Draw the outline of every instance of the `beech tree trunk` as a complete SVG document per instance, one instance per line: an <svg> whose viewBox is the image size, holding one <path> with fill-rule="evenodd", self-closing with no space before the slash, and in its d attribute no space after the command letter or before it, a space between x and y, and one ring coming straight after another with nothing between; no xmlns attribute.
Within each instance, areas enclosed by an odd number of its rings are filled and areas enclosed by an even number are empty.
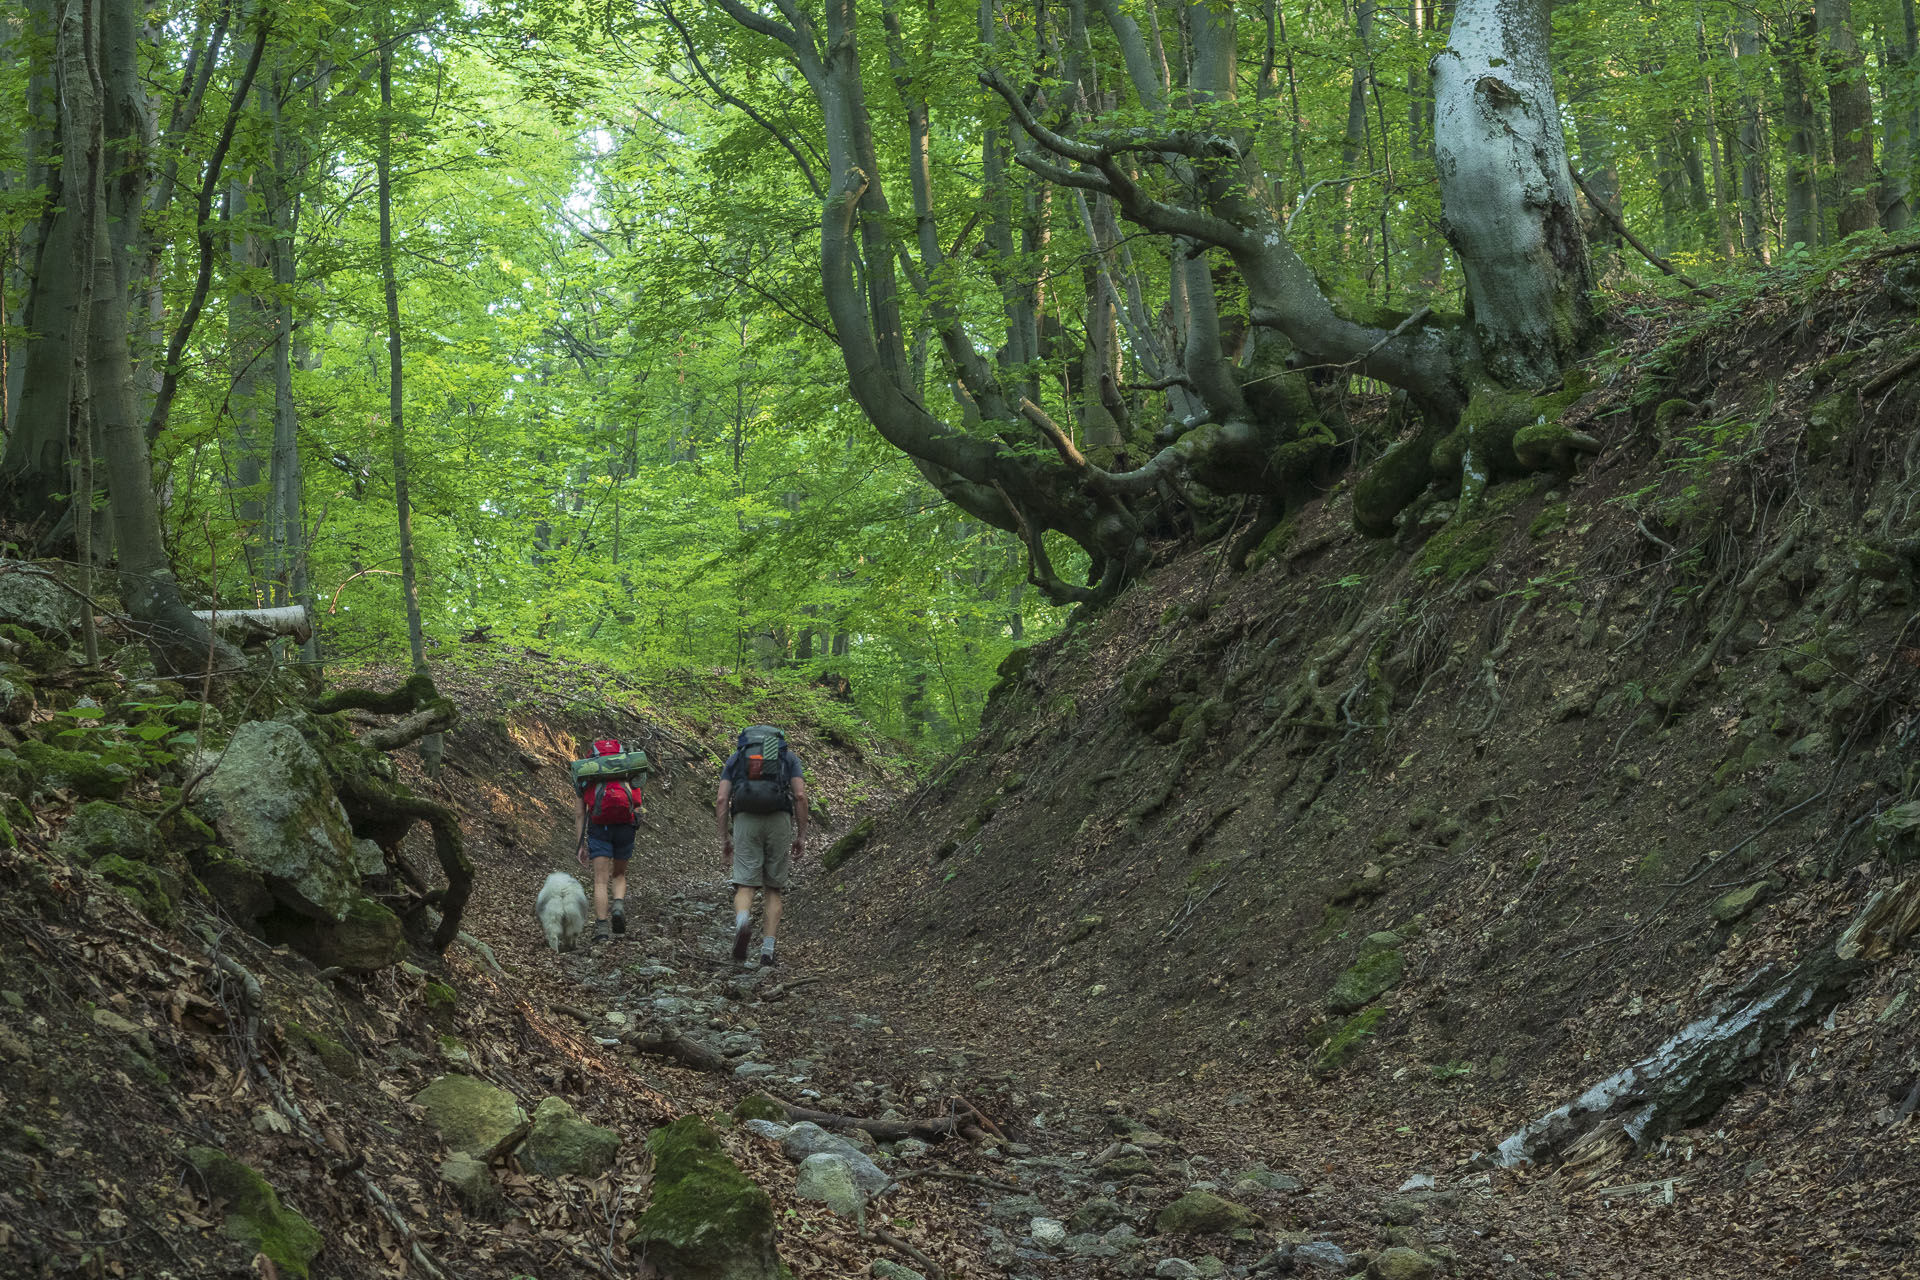
<svg viewBox="0 0 1920 1280"><path fill-rule="evenodd" d="M1548 56L1549 25L1547 0L1461 0L1456 8L1447 48L1434 59L1435 145L1447 237L1460 254L1467 285L1470 313L1486 369L1503 384L1525 388L1551 385L1592 326L1589 265L1579 224Z"/></svg>
<svg viewBox="0 0 1920 1280"><path fill-rule="evenodd" d="M1796 31L1775 51L1780 78L1783 118L1788 131L1785 171L1784 248L1817 247L1821 242L1818 208L1818 155L1817 122L1808 81L1808 60L1810 56L1812 17L1801 18Z"/></svg>
<svg viewBox="0 0 1920 1280"><path fill-rule="evenodd" d="M1837 190L1837 233L1842 237L1878 226L1879 216L1873 158L1873 111L1863 52L1853 29L1851 0L1815 0L1814 11L1821 40L1830 111Z"/></svg>
<svg viewBox="0 0 1920 1280"><path fill-rule="evenodd" d="M381 106L378 152L376 157L380 255L388 331L389 427L403 592L413 670L420 677L427 674L412 532L407 449L404 414L402 337L393 231L391 170L393 126L392 66L393 38L382 38L378 71ZM437 776L443 740L439 733L430 734L421 742L421 754L429 776Z"/></svg>

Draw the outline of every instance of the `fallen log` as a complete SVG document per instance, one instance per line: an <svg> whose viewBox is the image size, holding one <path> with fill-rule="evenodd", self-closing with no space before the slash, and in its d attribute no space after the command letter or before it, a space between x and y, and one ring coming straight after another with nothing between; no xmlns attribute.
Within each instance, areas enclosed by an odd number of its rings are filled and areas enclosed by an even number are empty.
<svg viewBox="0 0 1920 1280"><path fill-rule="evenodd" d="M914 1137L943 1137L962 1131L962 1126L969 1126L970 1116L953 1116L911 1121L891 1121L847 1116L811 1109L777 1099L790 1121L809 1121L829 1130L861 1129L878 1141L894 1141Z"/></svg>
<svg viewBox="0 0 1920 1280"><path fill-rule="evenodd" d="M1521 1127L1480 1160L1501 1168L1558 1159L1563 1171L1601 1171L1633 1151L1643 1150L1668 1133L1704 1121L1745 1084L1752 1070L1795 1032L1818 1019L1845 998L1849 985L1873 964L1901 947L1920 927L1920 875L1874 892L1846 928L1764 989L1764 973L1729 1000L1672 1036L1652 1053Z"/></svg>
<svg viewBox="0 0 1920 1280"><path fill-rule="evenodd" d="M192 611L192 616L218 631L239 631L241 644L286 635L303 644L311 638L313 630L311 617L304 603L268 608Z"/></svg>
<svg viewBox="0 0 1920 1280"><path fill-rule="evenodd" d="M724 1057L708 1046L681 1036L668 1029L656 1028L649 1030L625 1030L608 1037L645 1055L667 1058L695 1070L712 1073L725 1073L730 1069ZM550 1011L571 1017L598 1033L603 1026L610 1030L612 1026L595 1019L591 1012L574 1005L556 1002L548 1006Z"/></svg>

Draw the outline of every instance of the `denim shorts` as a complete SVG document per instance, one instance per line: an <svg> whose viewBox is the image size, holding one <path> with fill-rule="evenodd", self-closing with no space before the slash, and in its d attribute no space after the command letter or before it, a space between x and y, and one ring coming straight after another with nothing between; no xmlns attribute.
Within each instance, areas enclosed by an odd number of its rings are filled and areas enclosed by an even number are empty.
<svg viewBox="0 0 1920 1280"><path fill-rule="evenodd" d="M632 854L637 829L631 825L613 825L589 824L587 831L587 847L590 858L610 858L618 862L625 862Z"/></svg>

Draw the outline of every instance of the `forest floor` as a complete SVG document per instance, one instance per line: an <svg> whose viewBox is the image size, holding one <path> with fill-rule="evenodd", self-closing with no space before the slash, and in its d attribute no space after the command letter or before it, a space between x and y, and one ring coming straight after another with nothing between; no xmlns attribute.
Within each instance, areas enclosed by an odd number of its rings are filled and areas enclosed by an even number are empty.
<svg viewBox="0 0 1920 1280"><path fill-rule="evenodd" d="M739 697L701 679L636 691L604 672L501 649L435 673L463 713L438 781L397 756L408 781L459 814L479 878L465 926L501 966L460 945L360 979L323 970L184 901L165 929L73 866L56 839L76 795L12 818L21 842L0 861L0 1275L174 1278L275 1273L217 1230L219 1207L187 1155L210 1145L243 1157L322 1233L314 1276L619 1276L648 1273L625 1233L652 1191L645 1134L678 1115L708 1116L734 1159L774 1197L781 1255L799 1276L1198 1276L1719 1278L1920 1275L1920 968L1909 948L1866 967L1818 1018L1744 1061L1670 1131L1600 1159L1497 1168L1485 1155L1519 1127L1820 950L1870 896L1912 881L1920 856L1914 751L1920 744L1920 469L1917 286L1874 257L1825 279L1784 283L1690 325L1654 307L1624 322L1566 419L1602 444L1578 475L1508 481L1468 511L1435 499L1391 542L1358 538L1342 487L1275 529L1244 574L1178 549L1113 606L1009 661L977 738L921 785L830 701ZM827 815L798 871L776 971L733 968L711 802L721 750L744 713L791 726ZM637 736L658 762L630 876L628 935L592 953L551 954L531 910L545 875L575 866L565 763L583 737ZM545 1176L499 1156L497 1199L476 1209L440 1181L445 1148L413 1098L448 1070L487 1079L529 1111L552 1096L621 1138L613 1168L598 1177ZM879 1128L870 1157L894 1184L851 1220L797 1194L792 1127L730 1116L758 1093ZM629 1042L670 1036L705 1069Z"/></svg>

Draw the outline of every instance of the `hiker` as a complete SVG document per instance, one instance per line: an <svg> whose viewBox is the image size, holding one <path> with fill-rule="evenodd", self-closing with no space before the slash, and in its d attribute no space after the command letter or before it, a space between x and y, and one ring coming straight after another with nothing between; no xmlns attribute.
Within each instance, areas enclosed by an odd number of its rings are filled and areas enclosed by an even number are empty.
<svg viewBox="0 0 1920 1280"><path fill-rule="evenodd" d="M753 891L759 887L763 897L761 967L774 967L776 937L792 860L803 848L808 815L807 792L802 765L778 728L756 724L739 733L736 749L725 763L718 787L715 810L724 859L729 863L735 911L732 957L736 964L745 962L750 940Z"/></svg>
<svg viewBox="0 0 1920 1280"><path fill-rule="evenodd" d="M583 867L591 865L593 880L594 944L601 944L626 931L624 900L626 888L626 870L632 851L643 798L638 777L647 768L644 751L625 752L617 739L595 740L592 755L574 763L572 773L580 803L578 855Z"/></svg>

